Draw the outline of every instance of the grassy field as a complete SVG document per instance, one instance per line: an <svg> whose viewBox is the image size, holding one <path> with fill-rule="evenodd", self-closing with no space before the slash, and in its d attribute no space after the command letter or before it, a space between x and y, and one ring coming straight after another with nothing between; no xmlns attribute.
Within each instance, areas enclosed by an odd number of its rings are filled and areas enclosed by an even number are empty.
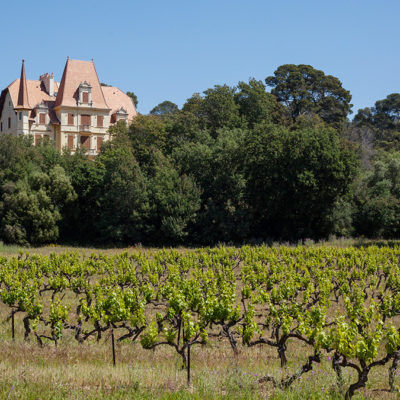
<svg viewBox="0 0 400 400"><path fill-rule="evenodd" d="M124 343L117 346L117 365L113 368L111 353L110 340L106 338L102 343L87 343L80 345L65 340L58 348L48 345L40 349L35 342L25 343L19 339L13 342L3 337L2 344L2 355L0 363L0 399L128 399L277 399L341 399L342 395L336 387L336 381L328 360L324 359L314 371L305 375L289 390L283 391L275 389L269 383L261 384L257 380L267 372L278 376L285 373L280 367L275 354L263 348L242 349L236 361L227 344L195 349L193 353L193 375L191 387L186 386L185 371L181 369L181 362L169 348L159 348L154 351L142 349L140 345ZM355 399L396 399L398 395L387 391L387 369L373 371L368 386L380 389L369 390L367 386ZM296 370L301 361L302 348L292 349L293 354L300 355L288 367L288 372ZM345 374L346 383L354 380L354 376ZM22 331L16 334L21 338Z"/></svg>
<svg viewBox="0 0 400 400"><path fill-rule="evenodd" d="M88 247L74 246L55 244L39 247L22 247L14 245L6 245L0 242L0 254L6 256L17 255L22 252L27 252L31 254L38 254L47 255L51 253L64 253L70 251L78 252L87 255L94 253L115 254L125 251L131 252L136 251L151 252L155 250L159 250L159 248L143 247L140 245L135 245L127 247L110 247L106 248L96 247ZM309 246L331 246L341 248L352 246L355 247L363 247L375 245L376 246L387 246L391 247L395 245L400 246L400 240L365 239L365 238L333 238L327 241L322 241L316 242L310 239L306 239L298 244ZM288 246L296 246L296 243L282 242L272 242L270 246L279 246L283 245ZM178 249L184 251L187 249L183 247Z"/></svg>
<svg viewBox="0 0 400 400"><path fill-rule="evenodd" d="M24 343L22 321L16 316L16 340L11 342L11 329L5 306L0 306L1 335L0 386L0 399L111 399L272 399L277 400L290 399L343 399L343 391L336 386L336 379L326 355L314 370L306 374L285 391L274 389L271 383L259 383L259 379L267 373L277 377L292 373L300 367L308 355L301 345L289 346L290 363L286 369L281 369L275 351L267 347L240 347L240 354L235 359L228 342L213 343L202 348L194 347L192 355L192 384L188 387L186 383L186 372L182 368L181 361L171 348L160 347L153 350L144 350L139 343L122 342L117 345L117 366L112 366L111 341L108 335L99 343L93 340L78 345L72 336L63 338L58 347L48 343L42 348L34 341ZM366 388L358 392L356 399L398 399L400 394L388 392L387 368L377 368L372 371ZM24 248L0 246L0 254L5 255L14 255L21 251L44 254L55 252L59 253L71 250L87 254L94 252L113 253L131 249L68 248L61 246L51 246L40 248ZM329 244L342 247L349 245L367 245L372 242L338 240ZM356 378L347 369L344 373L345 387ZM400 375L395 382L400 386ZM308 245L318 245L310 241ZM149 252L153 249L142 249Z"/></svg>
<svg viewBox="0 0 400 400"><path fill-rule="evenodd" d="M0 399L128 399L277 399L341 399L342 395L336 387L335 377L327 359L322 360L321 364L311 373L304 375L290 390L282 391L275 389L269 383L261 384L257 380L266 373L271 373L277 376L286 372L280 369L275 354L263 348L242 349L236 361L228 345L193 350L193 375L191 387L186 386L185 371L181 369L181 362L170 349L164 348L149 351L142 349L139 344L132 345L127 343L117 345L117 365L113 368L109 339L101 343L87 343L80 345L63 341L59 347L47 345L40 349L36 343L25 343L17 338L15 343L4 337L2 343L2 355L0 363ZM387 369L373 371L367 388L354 398L363 399L397 399L398 395L387 391ZM300 361L301 349L292 349L293 353L298 353L300 357L288 366L288 371L294 371ZM354 376L345 374L346 383L354 380ZM379 388L371 391L368 387Z"/></svg>

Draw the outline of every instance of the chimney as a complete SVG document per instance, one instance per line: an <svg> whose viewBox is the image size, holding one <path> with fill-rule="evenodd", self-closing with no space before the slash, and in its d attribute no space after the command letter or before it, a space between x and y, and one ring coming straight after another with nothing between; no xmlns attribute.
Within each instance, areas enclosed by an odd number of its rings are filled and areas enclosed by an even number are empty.
<svg viewBox="0 0 400 400"><path fill-rule="evenodd" d="M44 84L46 91L50 96L54 96L54 76L53 72L50 76L47 72L46 74L41 75L39 79Z"/></svg>

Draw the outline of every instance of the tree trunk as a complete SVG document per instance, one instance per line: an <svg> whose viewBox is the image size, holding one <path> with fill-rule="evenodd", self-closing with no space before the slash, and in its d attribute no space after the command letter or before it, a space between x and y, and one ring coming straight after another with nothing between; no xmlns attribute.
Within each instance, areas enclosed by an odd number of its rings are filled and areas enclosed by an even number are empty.
<svg viewBox="0 0 400 400"><path fill-rule="evenodd" d="M239 360L237 360L238 356L237 341L230 331L228 326L224 325L223 327L223 331L229 340L231 347L233 350L236 362Z"/></svg>
<svg viewBox="0 0 400 400"><path fill-rule="evenodd" d="M282 343L278 345L278 352L281 363L281 368L285 367L287 364L286 351L286 347L285 343Z"/></svg>
<svg viewBox="0 0 400 400"><path fill-rule="evenodd" d="M398 367L398 365L400 361L400 352L398 351L394 353L393 363L389 369L389 383L391 393L396 391L395 384L395 373Z"/></svg>
<svg viewBox="0 0 400 400"><path fill-rule="evenodd" d="M335 353L332 359L332 367L336 374L337 378L337 385L339 389L343 388L344 383L342 371L342 367L340 366L339 361L340 357L338 353L335 352Z"/></svg>
<svg viewBox="0 0 400 400"><path fill-rule="evenodd" d="M356 390L361 389L359 388L365 387L366 381L367 383L369 370L368 368L363 368L360 373L359 371L358 374L358 381L352 384L347 391L345 395L345 400L350 400L354 395Z"/></svg>
<svg viewBox="0 0 400 400"><path fill-rule="evenodd" d="M25 331L24 336L24 340L27 341L29 340L29 335L31 332L29 318L27 315L23 320Z"/></svg>

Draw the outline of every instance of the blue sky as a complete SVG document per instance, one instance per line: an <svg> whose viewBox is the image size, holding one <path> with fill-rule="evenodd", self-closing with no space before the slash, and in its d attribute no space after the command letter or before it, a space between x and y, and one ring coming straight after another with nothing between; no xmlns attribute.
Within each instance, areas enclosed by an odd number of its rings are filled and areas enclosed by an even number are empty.
<svg viewBox="0 0 400 400"><path fill-rule="evenodd" d="M146 113L163 100L171 100L180 106L195 92L200 92L216 84L226 83L232 85L252 77L263 80L281 64L309 64L339 78L352 95L353 111L368 106L394 92L400 92L400 0L302 0L271 1L267 0L136 1L69 0L64 2L43 0L38 2L21 1L0 1L0 18L2 29L2 45L0 63L0 87L4 88L19 75L21 59L26 58L27 79L37 79L43 72L54 72L56 79L60 79L67 56L77 59L94 60L101 81L136 93L139 100L138 111Z"/></svg>

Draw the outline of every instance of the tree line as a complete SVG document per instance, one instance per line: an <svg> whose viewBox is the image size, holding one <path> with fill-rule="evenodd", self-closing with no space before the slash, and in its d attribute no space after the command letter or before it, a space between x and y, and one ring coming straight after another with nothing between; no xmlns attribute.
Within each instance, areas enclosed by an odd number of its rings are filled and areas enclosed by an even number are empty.
<svg viewBox="0 0 400 400"><path fill-rule="evenodd" d="M0 241L24 245L37 245L56 242L80 244L125 245L140 243L148 245L211 245L222 242L229 243L261 242L272 240L295 241L308 238L323 239L332 235L395 238L400 234L400 93L391 94L371 107L359 110L351 122L349 118L352 108L350 92L343 88L340 80L308 65L283 65L263 81L252 79L234 86L220 85L192 95L181 108L170 101L161 102L147 115L138 115L129 125L121 121L109 129L113 140L103 143L100 154L90 161L82 148L72 154L67 148L61 154L50 141L43 141L36 148L29 137L0 136Z"/></svg>

